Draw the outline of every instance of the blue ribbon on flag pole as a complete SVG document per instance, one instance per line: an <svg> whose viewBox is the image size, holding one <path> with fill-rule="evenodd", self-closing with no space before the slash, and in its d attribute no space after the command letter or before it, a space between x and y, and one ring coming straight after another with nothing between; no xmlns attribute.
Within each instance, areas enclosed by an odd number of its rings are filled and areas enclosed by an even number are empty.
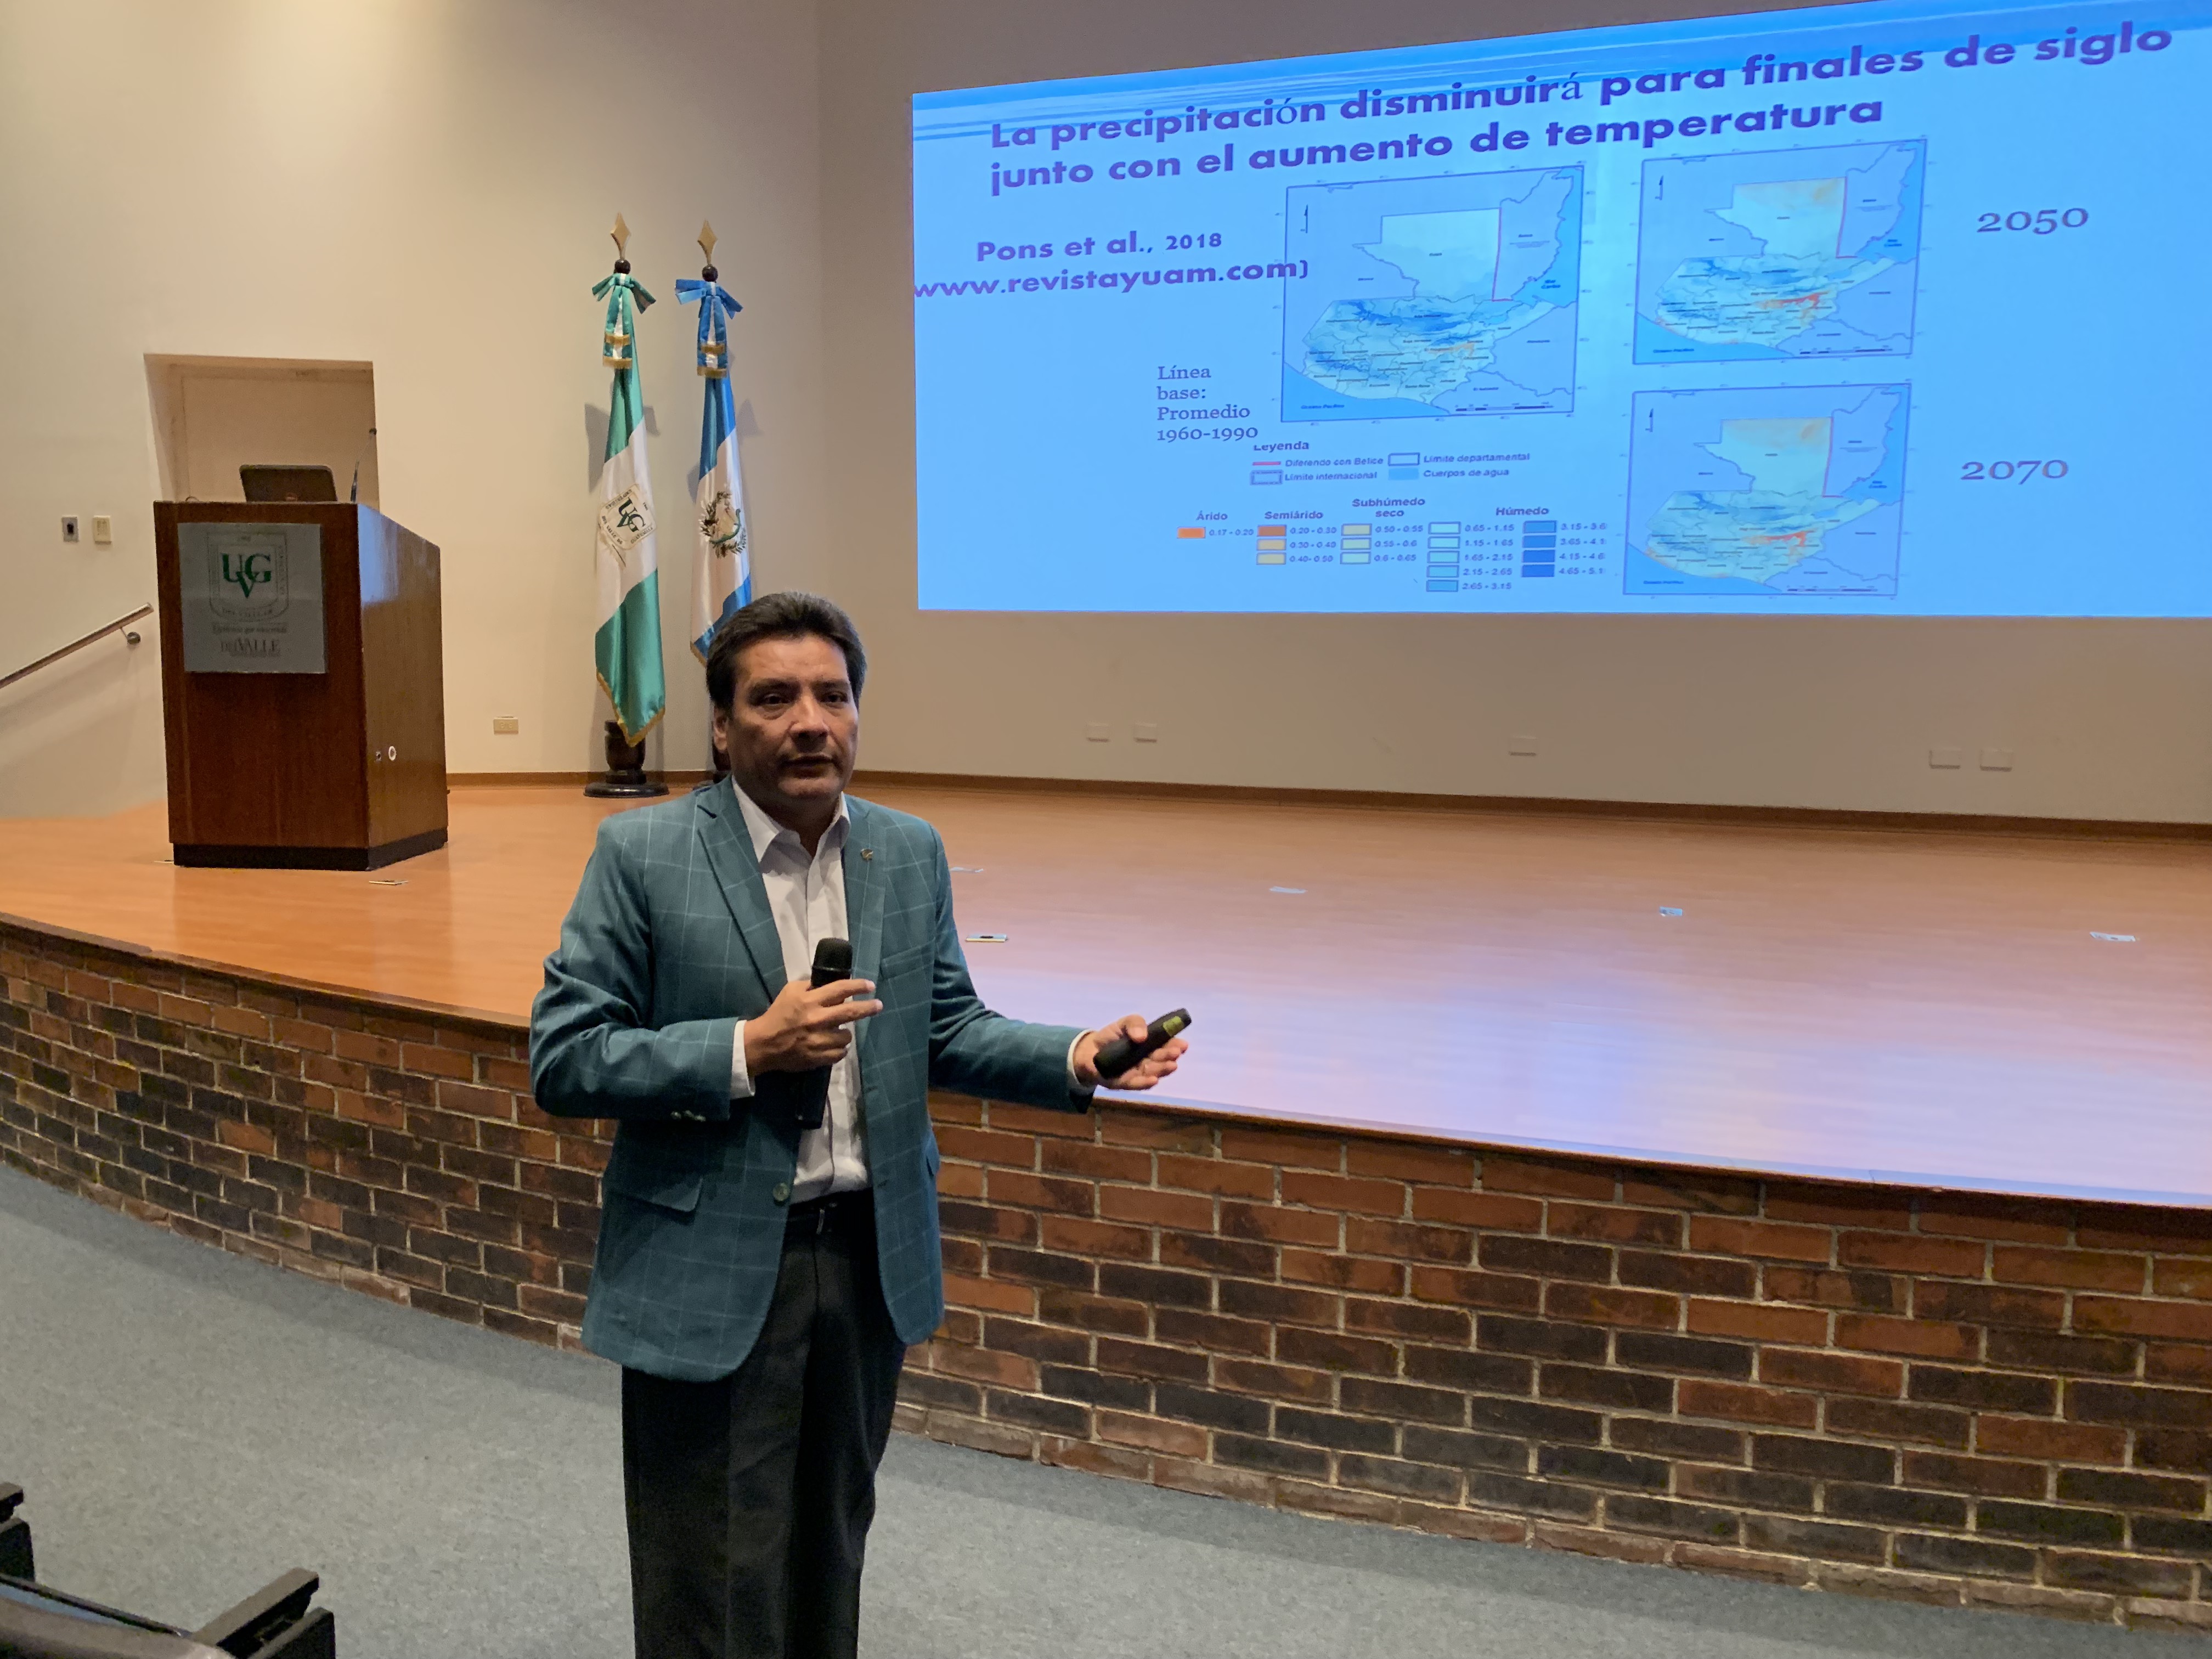
<svg viewBox="0 0 2212 1659"><path fill-rule="evenodd" d="M735 430L734 398L728 375L728 319L743 307L716 282L680 278L675 285L679 304L699 303L697 354L697 373L709 380L702 429L699 471L702 477L711 471L721 441Z"/></svg>

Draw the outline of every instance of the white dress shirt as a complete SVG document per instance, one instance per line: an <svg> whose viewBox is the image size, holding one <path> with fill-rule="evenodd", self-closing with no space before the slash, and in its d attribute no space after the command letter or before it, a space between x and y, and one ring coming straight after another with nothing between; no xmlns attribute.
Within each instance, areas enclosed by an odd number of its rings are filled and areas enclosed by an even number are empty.
<svg viewBox="0 0 2212 1659"><path fill-rule="evenodd" d="M842 854L849 831L849 814L841 794L834 822L825 830L811 860L796 832L779 825L731 781L727 786L736 799L757 859L768 903L778 933L787 981L810 981L815 948L823 938L849 938ZM858 1031L854 1041L832 1069L824 1122L800 1137L790 1201L795 1204L830 1192L865 1188L870 1183L860 1100ZM745 1022L738 1022L734 1034L730 1090L732 1100L750 1098L755 1091L745 1059Z"/></svg>

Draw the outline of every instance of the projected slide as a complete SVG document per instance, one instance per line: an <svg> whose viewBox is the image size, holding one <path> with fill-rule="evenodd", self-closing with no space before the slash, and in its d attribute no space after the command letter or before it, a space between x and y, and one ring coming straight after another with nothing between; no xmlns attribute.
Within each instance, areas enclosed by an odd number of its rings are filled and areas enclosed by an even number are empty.
<svg viewBox="0 0 2212 1659"><path fill-rule="evenodd" d="M923 608L1024 611L2212 617L2212 520L2203 503L2212 414L2212 125L2200 120L2212 10L2117 5L1989 9L1875 3L1343 56L926 94L913 107L919 589Z"/></svg>

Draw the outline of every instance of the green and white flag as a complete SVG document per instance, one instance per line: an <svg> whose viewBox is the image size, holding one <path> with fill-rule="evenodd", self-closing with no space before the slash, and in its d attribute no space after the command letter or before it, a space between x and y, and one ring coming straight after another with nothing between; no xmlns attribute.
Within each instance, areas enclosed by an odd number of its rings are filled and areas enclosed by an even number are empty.
<svg viewBox="0 0 2212 1659"><path fill-rule="evenodd" d="M610 417L596 537L597 598L595 653L599 681L608 695L626 741L636 744L660 718L666 702L662 656L655 532L641 388L635 352L636 315L654 301L629 273L625 265L594 287L593 295L606 301L604 360L612 370Z"/></svg>

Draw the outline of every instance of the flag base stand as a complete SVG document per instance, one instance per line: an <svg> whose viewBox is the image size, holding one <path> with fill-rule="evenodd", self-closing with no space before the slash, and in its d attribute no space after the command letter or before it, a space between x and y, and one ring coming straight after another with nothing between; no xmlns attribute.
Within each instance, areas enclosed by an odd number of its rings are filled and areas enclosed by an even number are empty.
<svg viewBox="0 0 2212 1659"><path fill-rule="evenodd" d="M669 786L649 779L643 769L644 744L632 744L624 738L619 722L611 720L606 722L605 750L608 769L604 775L586 785L583 793L589 798L647 798L669 794Z"/></svg>

